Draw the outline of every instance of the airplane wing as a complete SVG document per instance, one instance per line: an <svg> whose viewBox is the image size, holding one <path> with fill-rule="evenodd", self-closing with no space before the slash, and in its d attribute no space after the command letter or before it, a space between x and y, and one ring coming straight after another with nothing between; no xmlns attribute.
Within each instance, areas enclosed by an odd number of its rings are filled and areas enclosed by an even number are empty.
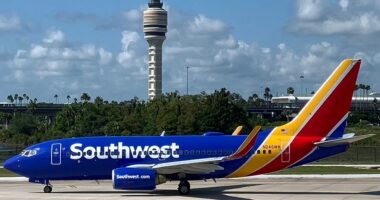
<svg viewBox="0 0 380 200"><path fill-rule="evenodd" d="M216 157L205 158L186 160L177 161L161 163L157 164L139 164L127 166L133 168L147 168L156 170L158 174L172 174L181 172L187 174L206 174L214 172L217 170L222 170L224 169L219 163L232 160L239 159L243 157L248 154L253 147L257 137L258 130L260 130L260 127L255 127L236 151L232 154L228 156Z"/></svg>

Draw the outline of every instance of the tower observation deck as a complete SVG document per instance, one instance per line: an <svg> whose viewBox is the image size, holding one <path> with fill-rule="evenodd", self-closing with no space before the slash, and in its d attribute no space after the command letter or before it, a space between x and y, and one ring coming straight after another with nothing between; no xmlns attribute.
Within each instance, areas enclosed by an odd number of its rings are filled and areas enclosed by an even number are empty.
<svg viewBox="0 0 380 200"><path fill-rule="evenodd" d="M149 100L151 100L158 96L162 95L162 47L163 43L166 38L167 26L167 11L162 8L163 4L160 0L151 0L148 4L148 9L144 11L144 28L145 38L147 41L149 46L148 69L148 96Z"/></svg>

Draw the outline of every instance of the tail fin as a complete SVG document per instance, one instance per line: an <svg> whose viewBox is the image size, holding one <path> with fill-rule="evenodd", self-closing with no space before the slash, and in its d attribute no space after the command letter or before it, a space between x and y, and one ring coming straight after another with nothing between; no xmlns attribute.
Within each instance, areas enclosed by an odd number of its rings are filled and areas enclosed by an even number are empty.
<svg viewBox="0 0 380 200"><path fill-rule="evenodd" d="M258 148L265 147L275 146L281 143L281 151L273 151L273 154L266 154L266 156L253 156L238 169L227 177L236 177L260 174L271 172L283 169L296 163L312 153L316 148L315 144L331 136L338 137L342 135L345 127L345 121L348 115L357 78L361 62L360 60L346 59L340 63L340 64L295 118L290 122L284 125L274 128L266 139L262 142ZM290 151L293 149L299 149L296 151Z"/></svg>
<svg viewBox="0 0 380 200"><path fill-rule="evenodd" d="M334 137L341 137L344 131L345 123L351 104L353 94L361 62L361 60L346 59L340 64L315 94L312 99L308 102L300 112L287 126L297 132L302 132L303 135L318 137L328 137L334 133Z"/></svg>

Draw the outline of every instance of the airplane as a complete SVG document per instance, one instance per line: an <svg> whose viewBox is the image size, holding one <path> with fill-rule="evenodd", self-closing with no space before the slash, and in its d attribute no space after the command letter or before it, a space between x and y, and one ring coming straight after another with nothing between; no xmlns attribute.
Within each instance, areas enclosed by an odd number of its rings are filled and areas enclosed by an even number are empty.
<svg viewBox="0 0 380 200"><path fill-rule="evenodd" d="M41 143L28 147L19 154L9 159L4 163L4 167L13 172L28 178L29 182L43 184L45 193L52 193L52 185L50 181L63 180L98 180L111 179L115 190L156 190L156 185L174 180L179 182L178 191L182 196L190 193L190 185L189 181L222 178L234 178L264 174L295 167L345 152L351 143L373 135L366 135L344 134L350 107L351 101L362 60L350 59L344 59L293 120L281 126L266 130L256 127L247 135L240 135L241 126L231 135L215 132L207 132L202 135L184 136L167 136L163 133L159 136L108 136L72 138L53 140Z"/></svg>

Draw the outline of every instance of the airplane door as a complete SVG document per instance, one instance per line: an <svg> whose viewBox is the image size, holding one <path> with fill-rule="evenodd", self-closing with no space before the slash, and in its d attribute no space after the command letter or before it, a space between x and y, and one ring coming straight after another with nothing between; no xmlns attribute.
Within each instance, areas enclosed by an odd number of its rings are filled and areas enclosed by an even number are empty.
<svg viewBox="0 0 380 200"><path fill-rule="evenodd" d="M281 160L283 163L287 163L290 162L290 145L287 145L286 141L285 143L284 141L281 145L281 147L283 151L281 155Z"/></svg>
<svg viewBox="0 0 380 200"><path fill-rule="evenodd" d="M51 165L61 165L61 150L62 144L58 143L56 143L51 145Z"/></svg>

